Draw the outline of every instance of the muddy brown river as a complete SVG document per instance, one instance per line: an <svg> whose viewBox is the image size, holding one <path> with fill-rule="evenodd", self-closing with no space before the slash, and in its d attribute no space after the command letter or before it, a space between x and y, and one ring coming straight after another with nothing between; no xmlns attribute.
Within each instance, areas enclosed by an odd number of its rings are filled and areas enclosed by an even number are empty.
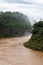
<svg viewBox="0 0 43 65"><path fill-rule="evenodd" d="M0 65L43 65L43 52L37 51L30 49L27 48L23 46L23 43L29 40L27 39L30 39L31 35L27 35L27 36L22 37L8 38L4 39L0 39Z"/></svg>

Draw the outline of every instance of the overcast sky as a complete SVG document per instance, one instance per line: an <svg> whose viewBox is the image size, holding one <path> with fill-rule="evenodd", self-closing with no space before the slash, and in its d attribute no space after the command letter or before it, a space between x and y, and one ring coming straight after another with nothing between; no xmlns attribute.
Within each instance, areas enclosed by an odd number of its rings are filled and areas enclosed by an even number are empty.
<svg viewBox="0 0 43 65"><path fill-rule="evenodd" d="M40 20L41 17L43 20L43 0L0 0L0 11L18 11L23 13L30 17L31 17L36 20Z"/></svg>

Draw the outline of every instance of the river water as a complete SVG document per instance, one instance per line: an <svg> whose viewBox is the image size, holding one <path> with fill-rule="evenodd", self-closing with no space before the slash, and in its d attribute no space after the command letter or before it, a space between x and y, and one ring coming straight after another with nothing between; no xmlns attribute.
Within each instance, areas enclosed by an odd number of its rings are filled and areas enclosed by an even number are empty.
<svg viewBox="0 0 43 65"><path fill-rule="evenodd" d="M30 49L27 48L23 46L23 43L29 40L31 36L32 35L29 35L22 37L8 38L4 39L0 39L0 65L43 65L43 52L37 51Z"/></svg>

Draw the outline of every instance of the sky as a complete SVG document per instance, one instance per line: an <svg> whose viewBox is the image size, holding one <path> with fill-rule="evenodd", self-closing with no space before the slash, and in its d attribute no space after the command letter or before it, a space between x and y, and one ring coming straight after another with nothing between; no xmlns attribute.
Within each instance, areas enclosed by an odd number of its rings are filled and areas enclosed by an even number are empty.
<svg viewBox="0 0 43 65"><path fill-rule="evenodd" d="M23 13L29 17L31 19L37 20L37 21L41 19L41 17L43 21L43 0L0 0L0 11L8 11L17 12L15 11Z"/></svg>

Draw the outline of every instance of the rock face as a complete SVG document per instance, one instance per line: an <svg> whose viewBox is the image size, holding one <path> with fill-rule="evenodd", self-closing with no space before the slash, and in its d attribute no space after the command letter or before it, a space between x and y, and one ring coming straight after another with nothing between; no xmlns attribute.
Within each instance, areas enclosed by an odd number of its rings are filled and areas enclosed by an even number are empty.
<svg viewBox="0 0 43 65"><path fill-rule="evenodd" d="M26 47L38 50L43 51L43 21L39 21L39 22L33 25L33 29L32 32L33 34L30 40L24 44Z"/></svg>

